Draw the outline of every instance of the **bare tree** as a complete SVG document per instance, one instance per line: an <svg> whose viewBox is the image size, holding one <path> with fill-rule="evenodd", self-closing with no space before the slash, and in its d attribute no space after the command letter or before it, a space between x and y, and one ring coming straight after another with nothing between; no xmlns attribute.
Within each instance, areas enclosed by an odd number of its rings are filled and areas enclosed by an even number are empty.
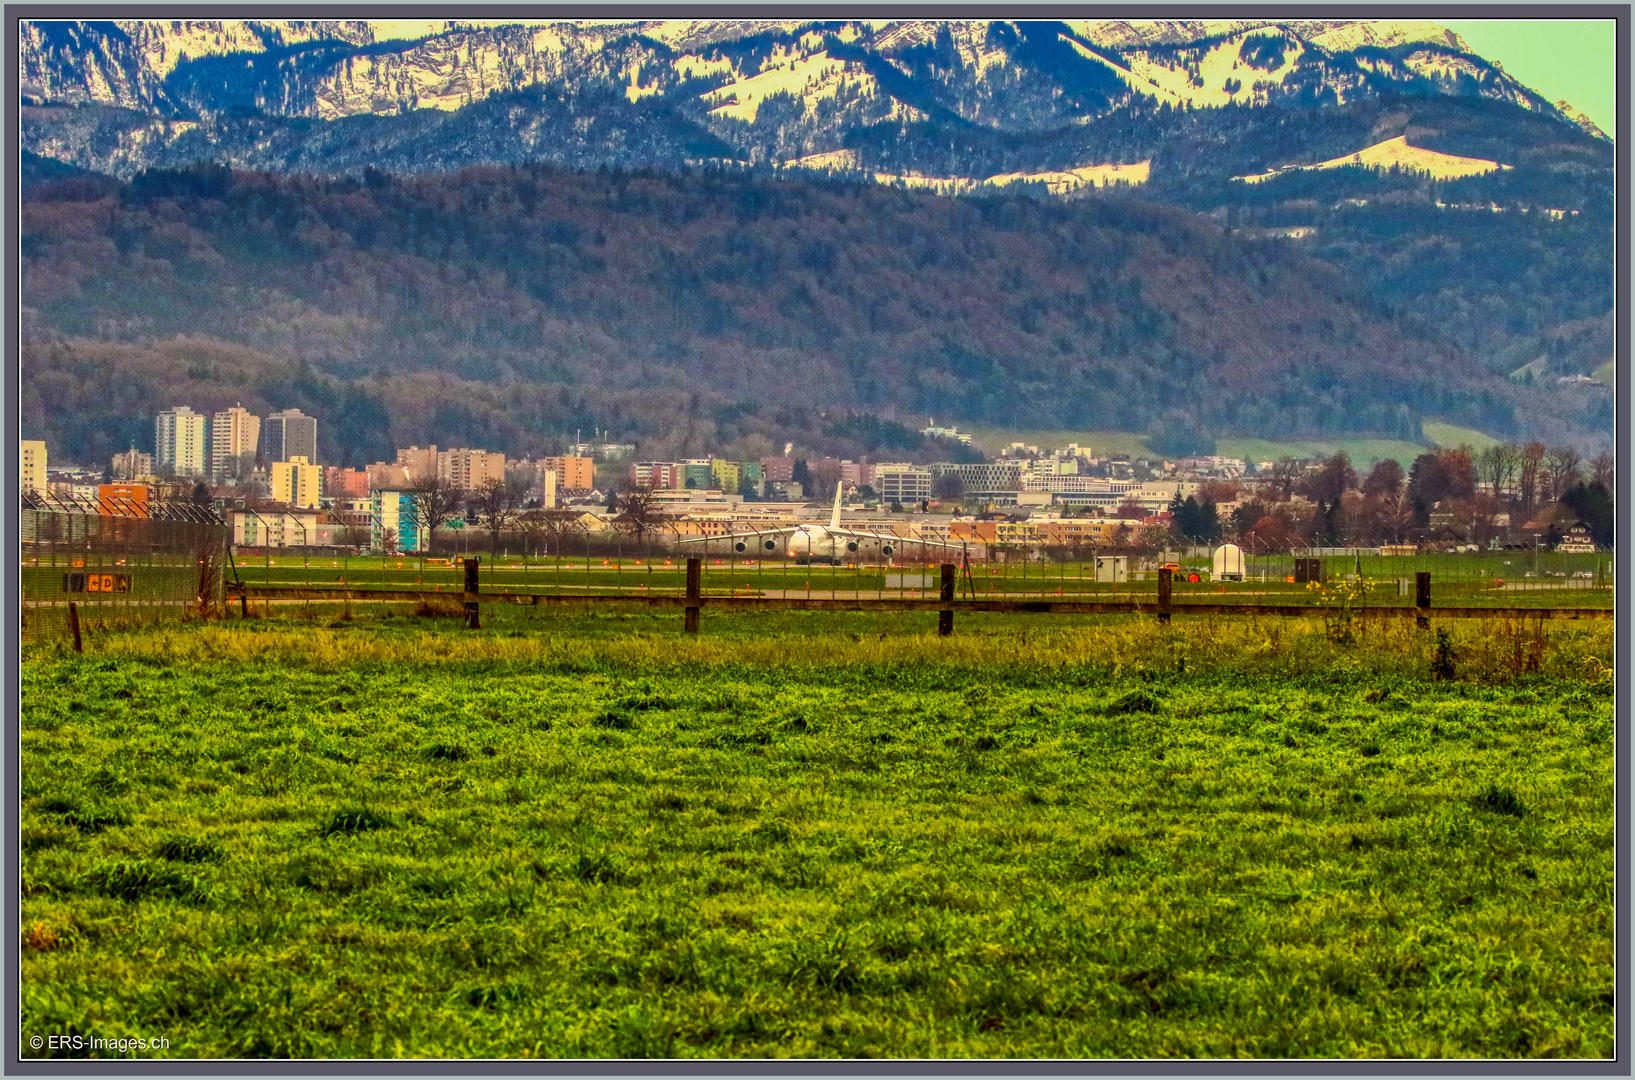
<svg viewBox="0 0 1635 1080"><path fill-rule="evenodd" d="M662 511L656 498L656 489L650 484L635 486L623 493L618 500L619 512L612 522L616 531L629 535L638 542L642 542L668 525L672 516Z"/></svg>
<svg viewBox="0 0 1635 1080"><path fill-rule="evenodd" d="M492 478L487 480L474 492L467 494L467 505L472 514L491 534L490 553L498 551L500 534L515 525L531 483L525 470L508 469L504 479Z"/></svg>
<svg viewBox="0 0 1635 1080"><path fill-rule="evenodd" d="M1539 491L1539 482L1542 463L1547 451L1544 444L1534 441L1522 448L1518 468L1518 484L1522 513L1525 519L1531 518L1537 507Z"/></svg>
<svg viewBox="0 0 1635 1080"><path fill-rule="evenodd" d="M1489 485L1492 496L1496 499L1502 497L1503 489L1510 484L1520 463L1522 451L1516 444L1497 443L1480 452L1476 461L1477 474L1479 482Z"/></svg>
<svg viewBox="0 0 1635 1080"><path fill-rule="evenodd" d="M562 552L567 537L583 530L581 515L576 511L557 509L532 508L522 511L517 517L516 526L530 550L537 552L542 544L547 552L558 554Z"/></svg>
<svg viewBox="0 0 1635 1080"><path fill-rule="evenodd" d="M1547 480L1546 489L1548 502L1558 501L1562 496L1577 480L1581 472L1583 460L1581 454L1570 448L1562 447L1549 450L1543 460L1543 475Z"/></svg>
<svg viewBox="0 0 1635 1080"><path fill-rule="evenodd" d="M1296 484L1305 471L1295 457L1287 456L1275 462L1270 472L1269 485L1277 494L1280 501L1286 501L1291 498Z"/></svg>
<svg viewBox="0 0 1635 1080"><path fill-rule="evenodd" d="M435 551L435 531L455 516L460 510L464 493L447 480L433 473L419 477L409 489L417 532L421 538L421 551Z"/></svg>
<svg viewBox="0 0 1635 1080"><path fill-rule="evenodd" d="M1611 493L1614 489L1616 470L1616 458L1614 454L1608 451L1603 451L1590 463L1594 479Z"/></svg>

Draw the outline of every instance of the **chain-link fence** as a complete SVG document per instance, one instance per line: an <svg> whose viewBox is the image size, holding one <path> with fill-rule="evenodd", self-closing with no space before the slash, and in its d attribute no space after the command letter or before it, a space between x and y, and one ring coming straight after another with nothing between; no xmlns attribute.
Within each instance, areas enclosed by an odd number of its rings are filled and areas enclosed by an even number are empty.
<svg viewBox="0 0 1635 1080"><path fill-rule="evenodd" d="M20 511L20 616L22 641L42 641L72 637L71 611L83 633L219 610L225 598L223 572L227 559L228 529L205 513L168 514L158 507L145 507L143 516L26 507Z"/></svg>

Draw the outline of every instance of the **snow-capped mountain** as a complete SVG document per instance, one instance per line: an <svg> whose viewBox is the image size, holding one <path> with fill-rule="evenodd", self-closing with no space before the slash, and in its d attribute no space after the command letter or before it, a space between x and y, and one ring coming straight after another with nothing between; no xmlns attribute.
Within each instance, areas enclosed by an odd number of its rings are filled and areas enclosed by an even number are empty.
<svg viewBox="0 0 1635 1080"><path fill-rule="evenodd" d="M433 170L526 154L490 115L467 118L487 132L476 144L461 135L468 122L431 121L426 112L458 113L521 93L507 113L517 125L596 124L596 118L530 115L548 98L559 111L575 99L602 114L610 94L629 105L629 129L604 149L608 163L670 164L651 147L685 142L696 154L760 162L805 161L846 150L860 167L910 175L921 170L870 155L881 128L947 123L977 135L1025 135L1040 145L1005 160L938 164L970 180L1150 160L1154 146L1129 146L1121 160L1085 132L1128 128L1126 116L1161 108L1192 110L1281 105L1319 110L1401 93L1505 102L1600 135L1471 51L1458 35L1428 21L876 21L820 22L700 20L630 22L416 23L116 20L109 22L32 21L22 30L23 141L32 151L123 176L153 165L209 159L262 168L352 166L330 124L362 118L402 121L369 134L378 145L415 131L414 168ZM1054 149L1044 145L1051 132L1067 133Z"/></svg>

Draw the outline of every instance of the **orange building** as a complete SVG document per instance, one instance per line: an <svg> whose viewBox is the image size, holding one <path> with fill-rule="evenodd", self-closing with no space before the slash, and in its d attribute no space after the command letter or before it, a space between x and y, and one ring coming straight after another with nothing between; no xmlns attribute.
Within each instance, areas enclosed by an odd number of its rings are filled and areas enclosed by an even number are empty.
<svg viewBox="0 0 1635 1080"><path fill-rule="evenodd" d="M102 513L135 512L141 516L146 516L152 496L152 488L147 484L124 483L100 484L97 489L98 500Z"/></svg>
<svg viewBox="0 0 1635 1080"><path fill-rule="evenodd" d="M591 489L595 487L595 463L593 458L573 456L554 456L543 459L543 467L557 473L557 491L580 489Z"/></svg>

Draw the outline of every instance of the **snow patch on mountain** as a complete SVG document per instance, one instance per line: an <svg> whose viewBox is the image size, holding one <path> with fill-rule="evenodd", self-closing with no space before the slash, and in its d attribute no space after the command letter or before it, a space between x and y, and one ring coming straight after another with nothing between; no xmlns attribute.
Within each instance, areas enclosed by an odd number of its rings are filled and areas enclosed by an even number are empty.
<svg viewBox="0 0 1635 1080"><path fill-rule="evenodd" d="M1363 21L1348 23L1308 37L1309 42L1331 52L1349 52L1363 47L1387 48L1410 43L1429 43L1446 46L1467 53L1472 50L1460 35L1431 21Z"/></svg>
<svg viewBox="0 0 1635 1080"><path fill-rule="evenodd" d="M1052 194L1062 195L1082 189L1146 183L1150 176L1150 159L1139 162L1089 165L1065 170L1003 173L983 178L929 176L912 172L899 174L874 172L875 179L881 183L934 191L943 194L967 193L983 186L1000 187L1019 182L1044 183ZM862 170L863 164L857 150L843 149L796 158L785 164L790 167L843 171Z"/></svg>
<svg viewBox="0 0 1635 1080"><path fill-rule="evenodd" d="M1265 173L1233 178L1248 183L1258 183L1289 172L1359 166L1382 170L1396 167L1430 174L1435 180L1450 179L1511 169L1512 166L1488 160L1448 154L1409 145L1405 136L1399 136L1373 145L1355 153L1315 164L1285 166Z"/></svg>
<svg viewBox="0 0 1635 1080"><path fill-rule="evenodd" d="M1234 103L1264 101L1268 90L1280 86L1305 53L1304 45L1273 28L1239 34L1209 48L1201 57L1132 51L1126 54L1133 89L1166 100L1183 102L1190 106L1220 107ZM1274 55L1263 68L1254 66L1243 57L1257 38L1280 39L1287 45L1280 56Z"/></svg>
<svg viewBox="0 0 1635 1080"><path fill-rule="evenodd" d="M807 56L779 47L765 60L758 74L736 80L708 92L701 97L712 106L712 114L752 122L756 119L762 101L781 92L801 99L809 110L820 100L835 96L844 85L851 84L864 94L876 93L875 79L846 61L830 57L825 50Z"/></svg>

